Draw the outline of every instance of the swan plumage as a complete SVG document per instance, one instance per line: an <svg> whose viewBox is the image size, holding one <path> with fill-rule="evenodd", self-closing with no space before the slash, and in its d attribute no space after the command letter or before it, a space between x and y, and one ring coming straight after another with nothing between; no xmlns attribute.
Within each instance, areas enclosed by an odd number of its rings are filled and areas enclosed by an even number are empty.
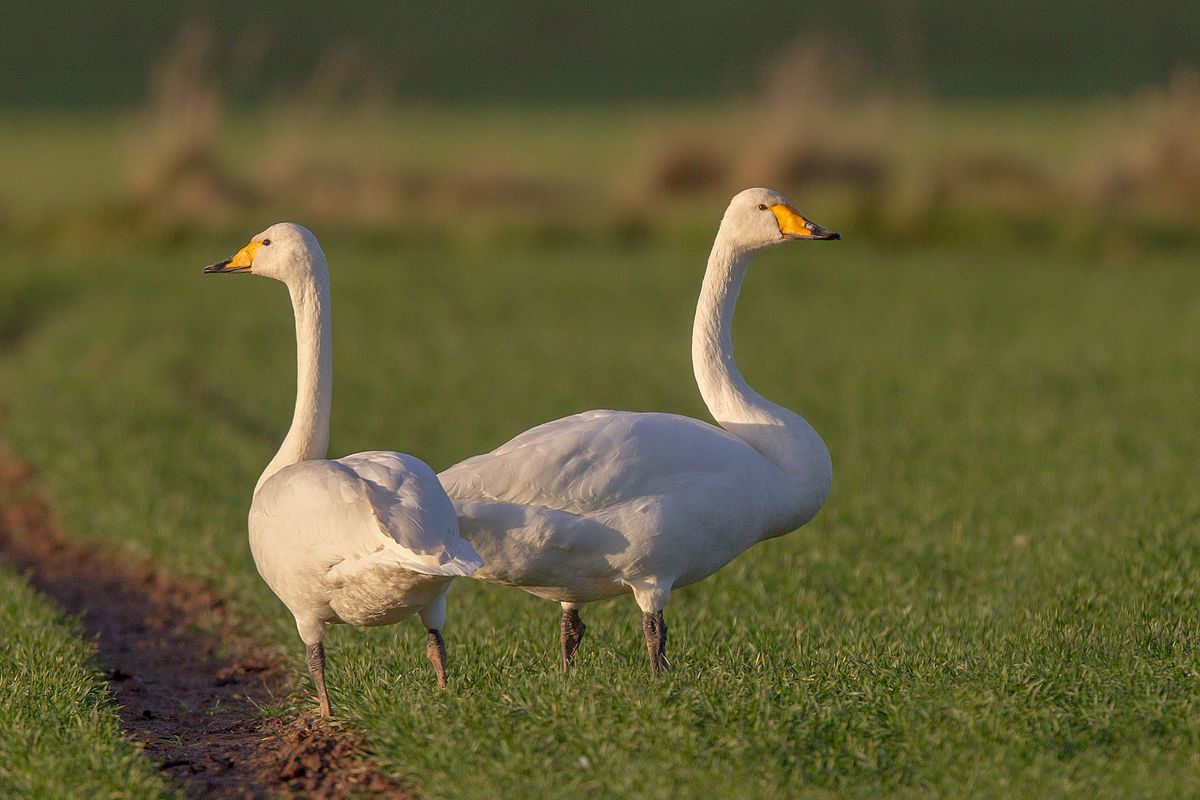
<svg viewBox="0 0 1200 800"><path fill-rule="evenodd" d="M783 196L766 189L749 189L734 197L724 216L708 262L693 329L693 367L704 401L720 427L679 414L594 410L546 423L520 434L494 450L456 464L439 475L458 512L461 531L487 562L473 577L516 587L562 604L562 664L568 668L585 630L578 610L582 604L632 591L644 615L643 626L654 671L665 669L666 626L662 614L671 590L706 578L758 541L787 533L814 518L832 488L832 467L827 447L812 427L800 416L761 397L744 382L732 357L732 318L738 292L750 259L762 249L794 239L835 239L841 236L801 217Z"/></svg>
<svg viewBox="0 0 1200 800"><path fill-rule="evenodd" d="M439 686L445 686L445 648L441 633L446 617L446 598L452 577L470 574L483 564L476 550L460 536L455 509L431 468L411 455L387 451L362 452L334 460L327 459L332 381L329 278L325 257L314 235L299 225L279 222L258 235L234 256L205 268L208 273L246 272L274 278L288 285L295 312L298 368L297 399L291 429L255 487L248 520L250 547L258 572L295 617L298 631L308 649L307 662L325 716L331 713L324 677L324 640L326 624L345 623L362 626L391 625L417 612L428 630L427 653L436 671Z"/></svg>

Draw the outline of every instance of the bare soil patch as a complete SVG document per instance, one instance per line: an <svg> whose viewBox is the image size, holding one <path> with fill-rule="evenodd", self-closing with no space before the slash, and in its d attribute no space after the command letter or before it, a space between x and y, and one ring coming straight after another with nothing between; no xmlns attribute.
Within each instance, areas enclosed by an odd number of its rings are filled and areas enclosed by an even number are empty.
<svg viewBox="0 0 1200 800"><path fill-rule="evenodd" d="M220 599L202 582L169 576L145 563L133 564L104 551L102 543L89 545L69 540L56 527L49 509L33 490L29 466L0 449L0 557L28 575L35 588L58 601L69 615L77 615L96 644L98 661L106 672L126 734L139 743L179 783L188 797L221 798L303 797L330 800L352 797L413 798L414 794L373 765L359 736L311 717L288 721L259 714L290 689L290 678L275 657L237 633L241 627Z"/></svg>

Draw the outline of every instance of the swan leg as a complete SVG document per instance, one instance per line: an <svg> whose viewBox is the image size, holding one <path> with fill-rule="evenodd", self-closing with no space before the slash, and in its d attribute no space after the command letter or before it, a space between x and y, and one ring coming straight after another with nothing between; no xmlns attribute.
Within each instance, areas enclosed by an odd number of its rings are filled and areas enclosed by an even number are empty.
<svg viewBox="0 0 1200 800"><path fill-rule="evenodd" d="M643 622L643 629L653 672L658 675L672 668L665 654L665 648L667 640L667 626L664 620L663 611L651 612L644 613Z"/></svg>
<svg viewBox="0 0 1200 800"><path fill-rule="evenodd" d="M651 577L637 582L629 581L639 608L643 611L643 629L653 672L658 675L672 667L664 654L667 640L667 626L664 620L663 611L668 600L673 582L660 577Z"/></svg>
<svg viewBox="0 0 1200 800"><path fill-rule="evenodd" d="M447 685L445 664L446 660L446 649L444 640L439 630L432 629L428 630L426 654L433 666L437 677L438 689L445 689Z"/></svg>
<svg viewBox="0 0 1200 800"><path fill-rule="evenodd" d="M562 649L562 665L564 673L572 666L577 651L582 641L586 628L576 607L571 606L563 609L560 626Z"/></svg>
<svg viewBox="0 0 1200 800"><path fill-rule="evenodd" d="M324 674L325 668L325 657L323 645L320 641L307 646L306 663L315 686L320 704L322 717L332 717L332 712L327 692Z"/></svg>
<svg viewBox="0 0 1200 800"><path fill-rule="evenodd" d="M447 688L446 671L446 649L444 640L440 632L446 622L447 610L446 600L450 585L448 581L436 600L420 610L419 614L422 623L428 632L426 651L427 657L433 666L437 677L437 684L439 689Z"/></svg>

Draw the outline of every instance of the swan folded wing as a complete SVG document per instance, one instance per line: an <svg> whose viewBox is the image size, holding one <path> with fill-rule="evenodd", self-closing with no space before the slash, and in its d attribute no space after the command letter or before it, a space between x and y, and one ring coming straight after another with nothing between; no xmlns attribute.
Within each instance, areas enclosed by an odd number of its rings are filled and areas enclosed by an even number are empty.
<svg viewBox="0 0 1200 800"><path fill-rule="evenodd" d="M467 575L482 566L482 561L469 543L458 535L457 516L430 469L417 460L370 453L339 460L305 460L281 470L261 487L251 508L251 530L280 531L278 543L270 546L290 552L308 552L315 558L328 558L330 574L354 572L367 560L381 561L430 575Z"/></svg>
<svg viewBox="0 0 1200 800"><path fill-rule="evenodd" d="M545 507L474 498L454 501L462 529L484 556L486 564L476 577L531 589L535 587L557 587L559 592L534 592L551 599L564 600L574 597L600 599L622 593L624 589L616 580L622 564L628 560L629 538L619 530L596 519Z"/></svg>
<svg viewBox="0 0 1200 800"><path fill-rule="evenodd" d="M612 492L604 493L606 477L614 474L605 463L607 456L599 440L603 439L610 443L607 449L612 450L610 425L622 412L591 411L545 423L520 434L491 452L471 458L449 468L439 476L451 498L475 497L520 504L541 506L574 512L590 510L599 503L619 500Z"/></svg>
<svg viewBox="0 0 1200 800"><path fill-rule="evenodd" d="M470 543L460 536L457 515L431 468L415 457L387 451L372 451L349 456L336 462L355 477L359 495L379 531L387 538L386 546L371 555L372 559L387 561L424 574L455 576L470 574L483 566L483 561Z"/></svg>
<svg viewBox="0 0 1200 800"><path fill-rule="evenodd" d="M439 474L448 494L454 499L476 497L514 503L537 505L580 513L591 513L641 497L669 493L718 472L738 473L764 465L762 457L753 448L725 431L695 419L672 414L607 411L591 411L550 422L524 432L492 452L468 459Z"/></svg>

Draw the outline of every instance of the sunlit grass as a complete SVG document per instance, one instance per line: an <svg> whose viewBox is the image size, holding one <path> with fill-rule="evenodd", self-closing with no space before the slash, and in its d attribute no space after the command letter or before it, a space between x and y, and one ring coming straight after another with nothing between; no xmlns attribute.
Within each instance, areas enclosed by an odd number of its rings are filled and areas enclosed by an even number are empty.
<svg viewBox="0 0 1200 800"><path fill-rule="evenodd" d="M939 248L877 251L846 230L846 241L781 247L755 260L740 303L734 339L746 378L766 395L806 415L829 444L835 466L835 490L820 516L800 532L756 547L711 579L674 594L667 610L675 672L658 681L650 676L634 603L626 597L584 609L589 629L576 672L564 678L556 670L556 606L508 589L461 581L452 589L448 626L452 689L436 694L416 623L375 631L333 630L329 640L329 680L335 707L364 732L376 755L432 797L548 796L707 797L752 791L764 796L1187 796L1200 790L1200 702L1192 625L1200 610L1195 375L1200 374L1200 275L1185 257L1139 257L1133 269L1032 252ZM234 238L76 258L13 249L1 288L36 300L0 355L0 396L9 409L1 433L38 467L38 478L71 531L209 579L260 626L263 645L287 654L311 706L292 619L255 574L244 538L249 492L289 422L296 372L287 292L263 278L202 276L199 268L241 245L249 230ZM318 231L333 271L335 372L332 454L385 446L414 453L439 469L552 417L594 407L676 411L707 418L690 375L687 332L711 233L634 239L412 236L389 239ZM798 200L805 212L836 228L839 221Z"/></svg>
<svg viewBox="0 0 1200 800"><path fill-rule="evenodd" d="M60 616L61 611L5 566L0 568L0 629L5 630L4 645L0 652L0 712L0 796L8 798L56 798L86 800L99 797L160 798L171 797L156 767L140 756L136 746L119 736L119 722L105 694L103 679L89 659L92 650L82 638L79 624Z"/></svg>

